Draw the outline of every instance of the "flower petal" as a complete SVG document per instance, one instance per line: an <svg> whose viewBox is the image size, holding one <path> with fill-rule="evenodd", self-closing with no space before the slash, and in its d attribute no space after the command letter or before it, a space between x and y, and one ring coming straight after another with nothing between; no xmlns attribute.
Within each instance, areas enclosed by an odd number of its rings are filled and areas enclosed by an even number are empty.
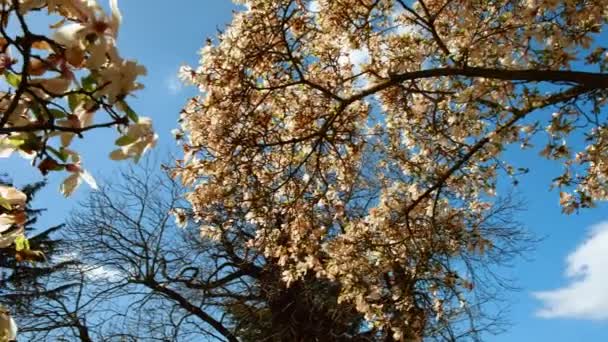
<svg viewBox="0 0 608 342"><path fill-rule="evenodd" d="M116 37L118 32L119 27L122 21L122 16L118 7L118 1L116 0L110 0L110 4L111 16L109 24L111 30L112 30L114 37Z"/></svg>
<svg viewBox="0 0 608 342"><path fill-rule="evenodd" d="M5 234L0 234L0 248L6 248L10 246L14 242L17 237L24 234L24 227L22 226L17 229L14 230L9 233Z"/></svg>
<svg viewBox="0 0 608 342"><path fill-rule="evenodd" d="M27 195L21 191L13 187L0 185L0 196L6 200L12 205L24 205L27 199Z"/></svg>
<svg viewBox="0 0 608 342"><path fill-rule="evenodd" d="M53 36L53 40L62 45L68 47L72 47L76 46L80 44L79 39L79 34L85 27L84 25L77 23L72 23L74 24L69 24L61 27L56 30Z"/></svg>
<svg viewBox="0 0 608 342"><path fill-rule="evenodd" d="M129 157L122 149L118 149L113 151L110 153L110 159L115 161L128 159Z"/></svg>
<svg viewBox="0 0 608 342"><path fill-rule="evenodd" d="M62 194L66 197L69 197L73 192L80 184L81 176L80 178L79 173L74 173L67 177L61 185L60 190Z"/></svg>

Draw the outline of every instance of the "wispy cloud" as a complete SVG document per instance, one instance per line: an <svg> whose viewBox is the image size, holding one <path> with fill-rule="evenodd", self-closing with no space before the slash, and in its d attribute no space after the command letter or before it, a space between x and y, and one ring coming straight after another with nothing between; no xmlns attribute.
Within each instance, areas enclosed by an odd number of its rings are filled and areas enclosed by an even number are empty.
<svg viewBox="0 0 608 342"><path fill-rule="evenodd" d="M84 270L88 276L92 280L97 280L118 281L124 278L123 273L116 269L104 266L86 266Z"/></svg>
<svg viewBox="0 0 608 342"><path fill-rule="evenodd" d="M183 88L183 84L176 74L173 74L166 78L166 85L168 90L171 95L175 95L181 92Z"/></svg>
<svg viewBox="0 0 608 342"><path fill-rule="evenodd" d="M314 12L318 12L320 9L320 5L318 1L319 0L314 0L309 3L308 10Z"/></svg>
<svg viewBox="0 0 608 342"><path fill-rule="evenodd" d="M395 6L389 18L391 22L394 27L392 32L399 36L403 35L407 35L415 37L424 37L429 38L430 34L423 29L423 27L417 24L414 24L415 19L411 13L407 12L400 6Z"/></svg>
<svg viewBox="0 0 608 342"><path fill-rule="evenodd" d="M608 272L606 266L608 262L608 220L591 227L589 237L581 244L566 259L567 266L565 274L570 280L569 284L562 288L534 293L535 297L543 302L543 308L536 313L541 317L548 318L570 318L600 320L608 320Z"/></svg>
<svg viewBox="0 0 608 342"><path fill-rule="evenodd" d="M362 65L370 62L370 57L369 50L365 47L358 49L351 49L343 47L341 56L338 61L342 65L352 65L352 70L355 75L361 73L362 69ZM365 88L368 84L368 80L366 75L361 75L356 78L354 83L355 87L360 88Z"/></svg>
<svg viewBox="0 0 608 342"><path fill-rule="evenodd" d="M117 281L121 280L125 276L118 269L112 268L105 266L95 266L83 263L72 266L74 271L80 272L84 272L90 280L98 280ZM72 251L60 255L54 256L53 261L56 262L63 262L75 260L77 261L81 260L80 254L76 252Z"/></svg>

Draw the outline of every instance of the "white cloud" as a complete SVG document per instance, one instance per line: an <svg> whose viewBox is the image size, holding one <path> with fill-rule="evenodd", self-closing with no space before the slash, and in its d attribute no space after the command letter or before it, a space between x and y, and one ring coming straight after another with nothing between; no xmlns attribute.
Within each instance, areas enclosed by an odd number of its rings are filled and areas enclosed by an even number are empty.
<svg viewBox="0 0 608 342"><path fill-rule="evenodd" d="M123 278L123 273L116 269L104 266L87 266L84 270L88 276L92 280L97 280L118 281Z"/></svg>
<svg viewBox="0 0 608 342"><path fill-rule="evenodd" d="M172 75L168 77L166 81L166 85L168 89L170 94L175 95L179 93L183 88L183 84L176 75Z"/></svg>
<svg viewBox="0 0 608 342"><path fill-rule="evenodd" d="M349 50L349 57L351 62L354 66L353 71L354 74L359 74L362 70L362 65L370 62L371 59L368 48L361 48L359 49ZM355 87L362 89L368 87L369 81L365 74L358 77L355 82Z"/></svg>
<svg viewBox="0 0 608 342"><path fill-rule="evenodd" d="M320 9L320 5L318 1L319 0L314 0L310 2L308 6L308 10L312 12L318 12Z"/></svg>
<svg viewBox="0 0 608 342"><path fill-rule="evenodd" d="M365 47L357 49L351 49L344 47L342 50L341 56L339 57L338 62L342 65L353 64L353 72L356 74L361 72L361 68L363 63L369 63L370 57L369 50Z"/></svg>
<svg viewBox="0 0 608 342"><path fill-rule="evenodd" d="M570 278L570 282L567 286L554 290L538 292L532 295L543 302L544 307L536 313L541 317L548 318L570 318L600 320L608 320L608 272L606 267L608 263L608 220L591 227L589 237L566 258L567 267L565 273L566 277Z"/></svg>
<svg viewBox="0 0 608 342"><path fill-rule="evenodd" d="M90 280L98 280L117 281L121 280L123 275L122 272L116 269L105 266L95 266L87 264L77 264L72 266L74 271L79 272L84 272ZM60 255L54 256L53 261L56 262L63 262L75 260L77 261L82 260L78 252L72 251Z"/></svg>
<svg viewBox="0 0 608 342"><path fill-rule="evenodd" d="M354 49L349 51L349 57L351 62L352 62L356 69L356 73L360 72L361 70L361 65L365 63L369 63L370 59L369 49L365 48L361 48L359 49Z"/></svg>
<svg viewBox="0 0 608 342"><path fill-rule="evenodd" d="M395 28L391 31L398 35L409 35L415 37L430 38L430 33L425 30L422 26L416 24L411 20L405 19L408 18L413 19L413 17L410 13L405 11L401 6L395 6L392 13L390 19Z"/></svg>
<svg viewBox="0 0 608 342"><path fill-rule="evenodd" d="M354 74L359 74L362 70L362 64L369 63L371 59L369 51L366 47L364 47L357 49L349 49L344 47L342 50L342 53L338 61L341 65L345 65L352 64L353 68L352 70ZM368 80L366 75L360 75L354 82L355 87L360 89L365 88L368 84Z"/></svg>

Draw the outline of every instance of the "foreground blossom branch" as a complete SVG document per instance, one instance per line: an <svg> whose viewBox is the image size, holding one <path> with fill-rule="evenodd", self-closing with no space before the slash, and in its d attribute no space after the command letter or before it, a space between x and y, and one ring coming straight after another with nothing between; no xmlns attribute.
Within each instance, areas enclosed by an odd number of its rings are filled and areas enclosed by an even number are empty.
<svg viewBox="0 0 608 342"><path fill-rule="evenodd" d="M118 149L112 155L113 159L137 159L149 147L154 145L156 138L147 119L138 117L126 101L131 94L143 86L137 82L137 77L145 74L145 68L120 56L116 46L116 40L122 19L115 0L110 1L111 14L106 14L96 2L79 0L49 1L7 0L0 3L3 21L0 30L0 69L9 88L0 93L0 155L5 158L16 151L28 158L45 174L56 171L68 171L70 175L63 184L62 191L68 197L83 179L95 188L95 182L81 166L81 159L77 151L70 147L75 136L83 138L86 131L100 128L115 127L121 136L116 142ZM45 11L58 20L57 24L51 26L48 33L33 33L29 27L28 18L31 13ZM124 135L129 131L136 131L142 135ZM142 129L130 129L139 125Z"/></svg>
<svg viewBox="0 0 608 342"><path fill-rule="evenodd" d="M110 14L106 13L94 0L0 0L0 73L5 81L0 93L0 158L7 158L15 152L28 159L45 175L51 172L67 172L68 176L63 182L60 189L65 196L70 196L83 180L96 189L96 181L83 167L80 154L72 146L74 137L84 138L86 132L102 128L115 128L118 134L115 144L117 148L109 157L116 160L129 159L138 160L143 153L155 144L157 138L149 118L139 117L127 103L129 96L143 87L136 79L146 73L145 68L134 61L121 57L115 44L122 19L115 0L110 0ZM15 245L17 261L44 261L42 252L31 251L22 226L27 219L23 206L25 195L13 187L3 186L0 190L0 249ZM49 27L48 32L34 33L28 24L33 13L43 11L58 22Z"/></svg>

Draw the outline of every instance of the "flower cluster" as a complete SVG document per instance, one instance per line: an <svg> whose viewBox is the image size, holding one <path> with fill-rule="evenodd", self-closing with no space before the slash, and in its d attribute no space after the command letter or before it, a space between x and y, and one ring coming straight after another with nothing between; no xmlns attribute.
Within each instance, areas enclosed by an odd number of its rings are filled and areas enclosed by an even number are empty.
<svg viewBox="0 0 608 342"><path fill-rule="evenodd" d="M117 0L110 0L110 14L106 13L96 1L88 0L2 0L0 4L2 19L0 30L0 71L6 82L6 89L0 91L0 157L7 157L16 151L26 158L30 158L43 174L56 171L67 171L69 175L62 184L61 192L68 197L83 179L94 187L95 183L91 176L82 168L80 155L71 146L75 137L82 138L87 131L105 127L115 127L122 136L116 142L120 149L112 153L111 159L136 159L157 141L148 118L139 118L126 102L129 95L143 87L136 79L146 73L145 68L134 61L125 59L119 53L116 44L122 17L117 6ZM33 13L43 11L59 21L51 26L48 33L33 32L28 24L29 16Z"/></svg>
<svg viewBox="0 0 608 342"><path fill-rule="evenodd" d="M0 185L0 248L7 248L14 242L16 238L24 234L24 225L26 221L25 207L27 196L22 192L12 187L8 186Z"/></svg>

